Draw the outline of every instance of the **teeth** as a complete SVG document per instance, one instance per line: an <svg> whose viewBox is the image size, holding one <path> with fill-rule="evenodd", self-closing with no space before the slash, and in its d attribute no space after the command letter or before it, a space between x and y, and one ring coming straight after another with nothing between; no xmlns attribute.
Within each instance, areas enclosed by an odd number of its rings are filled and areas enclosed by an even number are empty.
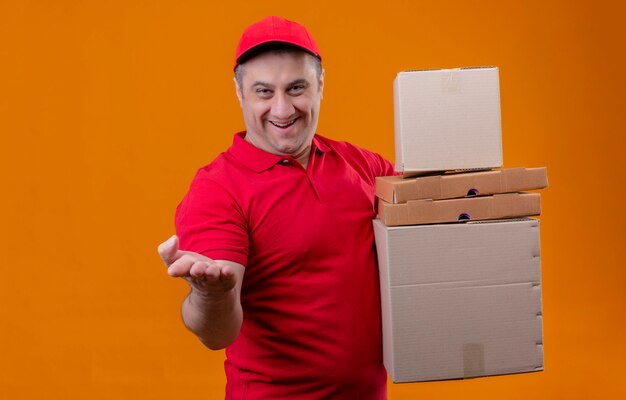
<svg viewBox="0 0 626 400"><path fill-rule="evenodd" d="M283 124L271 121L269 122L276 126L282 128L283 128L287 127L291 125L296 121L294 120Z"/></svg>

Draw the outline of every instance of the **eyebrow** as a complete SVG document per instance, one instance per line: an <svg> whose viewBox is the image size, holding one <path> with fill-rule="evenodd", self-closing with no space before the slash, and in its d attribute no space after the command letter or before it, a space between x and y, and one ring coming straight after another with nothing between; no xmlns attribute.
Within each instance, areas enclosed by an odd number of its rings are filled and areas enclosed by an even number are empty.
<svg viewBox="0 0 626 400"><path fill-rule="evenodd" d="M297 79L289 83L288 86L293 86L298 84L302 84L309 85L309 81L303 78L299 78L301 79Z"/></svg>
<svg viewBox="0 0 626 400"><path fill-rule="evenodd" d="M274 89L275 85L272 84L267 82L261 81L257 81L253 83L251 87L254 88L260 86L265 87L270 89ZM300 84L304 84L308 86L309 85L309 81L307 79L301 78L293 81L287 84L288 87Z"/></svg>
<svg viewBox="0 0 626 400"><path fill-rule="evenodd" d="M269 88L273 89L274 87L275 86L271 84L266 82L261 81L257 81L253 83L251 87L263 86Z"/></svg>

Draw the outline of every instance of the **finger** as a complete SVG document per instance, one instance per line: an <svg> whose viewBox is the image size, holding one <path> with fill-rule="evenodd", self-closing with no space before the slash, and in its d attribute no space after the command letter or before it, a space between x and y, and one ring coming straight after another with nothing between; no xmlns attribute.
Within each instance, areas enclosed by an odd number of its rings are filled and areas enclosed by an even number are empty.
<svg viewBox="0 0 626 400"><path fill-rule="evenodd" d="M192 277L198 278L199 277L204 277L206 271L208 266L207 262L203 260L198 260L192 263L189 273Z"/></svg>
<svg viewBox="0 0 626 400"><path fill-rule="evenodd" d="M221 265L220 276L220 280L224 281L228 281L236 279L235 278L235 272L233 268L229 265L223 265L222 267Z"/></svg>
<svg viewBox="0 0 626 400"><path fill-rule="evenodd" d="M158 246L158 252L161 258L166 265L166 266L170 266L177 259L177 255L179 248L179 241L177 236L173 235L166 241L162 243Z"/></svg>
<svg viewBox="0 0 626 400"><path fill-rule="evenodd" d="M205 272L205 274L208 280L212 281L217 282L220 280L221 269L219 265L214 262L210 262L212 263L209 263L208 267Z"/></svg>
<svg viewBox="0 0 626 400"><path fill-rule="evenodd" d="M235 275L222 274L220 277L220 283L222 287L229 289L231 289L236 286L237 283Z"/></svg>
<svg viewBox="0 0 626 400"><path fill-rule="evenodd" d="M181 257L173 263L168 267L168 275L175 277L180 277L189 275L190 270L192 266L195 261L193 258L187 257Z"/></svg>

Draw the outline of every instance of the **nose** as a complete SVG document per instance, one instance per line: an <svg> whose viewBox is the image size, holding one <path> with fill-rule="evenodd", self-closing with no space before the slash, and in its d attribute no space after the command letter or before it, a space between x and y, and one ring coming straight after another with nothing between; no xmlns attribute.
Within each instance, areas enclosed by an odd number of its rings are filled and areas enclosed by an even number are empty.
<svg viewBox="0 0 626 400"><path fill-rule="evenodd" d="M282 120L287 120L295 113L295 109L292 102L290 97L284 93L280 93L274 96L274 101L272 105L272 113L275 118Z"/></svg>

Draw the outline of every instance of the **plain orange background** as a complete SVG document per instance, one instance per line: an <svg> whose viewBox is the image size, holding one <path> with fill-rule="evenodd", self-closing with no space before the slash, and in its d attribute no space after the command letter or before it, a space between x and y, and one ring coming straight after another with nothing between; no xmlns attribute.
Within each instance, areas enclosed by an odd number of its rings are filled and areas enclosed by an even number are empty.
<svg viewBox="0 0 626 400"><path fill-rule="evenodd" d="M0 241L0 399L216 399L224 397L223 353L206 350L181 324L179 310L187 284L168 277L156 253L156 245L173 233L173 212L196 170L229 146L234 132L244 127L232 84L232 57L243 27L273 13L305 23L322 49L327 76L319 132L333 138L351 141L393 159L393 118L392 81L399 70L491 65L500 67L504 167L547 166L551 187L543 192L542 239L545 372L455 381L389 385L389 399L625 399L626 310L624 247L624 115L626 31L624 2L524 1L319 1L313 2L275 1L37 1L5 0L0 3L0 159L2 234Z"/></svg>

